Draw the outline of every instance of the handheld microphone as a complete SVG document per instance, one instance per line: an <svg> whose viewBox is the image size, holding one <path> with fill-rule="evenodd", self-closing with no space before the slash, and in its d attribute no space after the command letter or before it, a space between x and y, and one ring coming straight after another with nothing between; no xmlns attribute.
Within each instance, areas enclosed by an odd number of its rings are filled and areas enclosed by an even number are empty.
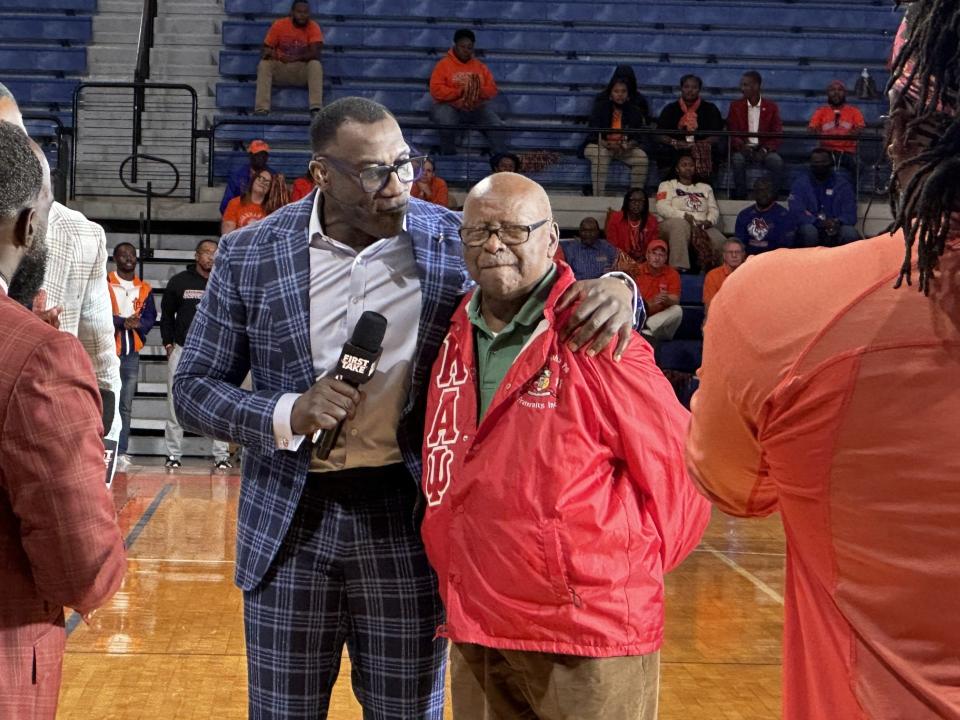
<svg viewBox="0 0 960 720"><path fill-rule="evenodd" d="M372 379L382 352L382 343L387 325L387 319L375 312L365 311L357 322L350 340L345 344L335 370L335 378L357 387ZM316 446L316 457L321 460L327 459L338 438L343 422L329 430L321 430L314 434L313 441Z"/></svg>

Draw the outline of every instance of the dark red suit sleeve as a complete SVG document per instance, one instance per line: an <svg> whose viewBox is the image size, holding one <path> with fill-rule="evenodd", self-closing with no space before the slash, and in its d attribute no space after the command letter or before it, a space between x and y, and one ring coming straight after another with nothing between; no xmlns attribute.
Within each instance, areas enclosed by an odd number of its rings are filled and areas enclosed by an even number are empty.
<svg viewBox="0 0 960 720"><path fill-rule="evenodd" d="M65 333L53 333L33 345L12 385L0 434L0 485L6 491L12 512L19 524L20 541L29 563L38 596L50 604L66 606L85 614L106 602L120 586L126 566L125 552L112 501L105 485L100 398L90 361L77 339Z"/></svg>

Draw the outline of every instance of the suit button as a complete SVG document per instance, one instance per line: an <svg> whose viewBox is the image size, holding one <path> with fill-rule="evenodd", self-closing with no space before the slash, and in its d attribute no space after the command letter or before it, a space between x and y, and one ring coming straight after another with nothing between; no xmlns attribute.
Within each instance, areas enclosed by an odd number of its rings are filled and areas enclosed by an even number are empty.
<svg viewBox="0 0 960 720"><path fill-rule="evenodd" d="M281 439L281 446L286 449L289 445L289 439L285 437Z"/></svg>
<svg viewBox="0 0 960 720"><path fill-rule="evenodd" d="M455 514L460 515L464 514L465 510L463 505L457 505L455 509Z"/></svg>

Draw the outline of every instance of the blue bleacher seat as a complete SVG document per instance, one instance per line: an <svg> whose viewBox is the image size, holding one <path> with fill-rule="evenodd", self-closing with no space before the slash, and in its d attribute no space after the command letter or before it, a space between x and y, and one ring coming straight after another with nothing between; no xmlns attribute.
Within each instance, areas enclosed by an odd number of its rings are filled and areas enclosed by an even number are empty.
<svg viewBox="0 0 960 720"><path fill-rule="evenodd" d="M4 83L15 97L21 107L58 105L71 106L74 90L79 83L76 79L44 79L5 77Z"/></svg>
<svg viewBox="0 0 960 720"><path fill-rule="evenodd" d="M689 373L695 373L702 363L702 341L689 339L685 340L674 340L662 343L657 349L656 356L658 365L664 370L670 370Z"/></svg>
<svg viewBox="0 0 960 720"><path fill-rule="evenodd" d="M702 327L705 315L705 310L703 305L698 304L684 305L681 306L683 311L683 319L674 337L675 340L687 340L702 341Z"/></svg>
<svg viewBox="0 0 960 720"><path fill-rule="evenodd" d="M0 11L22 12L26 10L32 13L59 13L63 12L74 13L95 13L97 4L96 0L31 0L27 3L22 0L0 0Z"/></svg>
<svg viewBox="0 0 960 720"><path fill-rule="evenodd" d="M7 15L0 14L0 43L6 44L15 43L63 42L68 43L88 43L92 37L92 18L88 16L63 17Z"/></svg>
<svg viewBox="0 0 960 720"><path fill-rule="evenodd" d="M680 301L684 306L698 304L702 304L703 289L705 276L698 274L685 273L681 275L681 292Z"/></svg>
<svg viewBox="0 0 960 720"><path fill-rule="evenodd" d="M15 49L0 47L0 73L35 74L47 74L60 73L81 75L86 72L86 48L46 48L20 47Z"/></svg>

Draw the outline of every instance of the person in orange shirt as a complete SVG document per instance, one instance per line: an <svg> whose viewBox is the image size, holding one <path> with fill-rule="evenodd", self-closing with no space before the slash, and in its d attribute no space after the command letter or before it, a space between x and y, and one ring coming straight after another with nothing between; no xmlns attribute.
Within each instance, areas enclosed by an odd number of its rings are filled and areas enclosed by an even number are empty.
<svg viewBox="0 0 960 720"><path fill-rule="evenodd" d="M233 199L229 202L223 216L221 227L221 235L257 222L289 202L289 197L284 176L280 174L272 175L264 169L254 179L249 190L241 196Z"/></svg>
<svg viewBox="0 0 960 720"><path fill-rule="evenodd" d="M894 167L897 233L836 248L816 248L758 255L732 276L712 304L687 447L687 464L706 496L724 511L739 516L781 515L787 541L783 679L783 720L939 720L960 718L960 559L960 393L957 382L960 359L960 145L959 4L954 0L917 0L910 4L895 49L890 96L889 154ZM918 292L900 287L919 275Z"/></svg>
<svg viewBox="0 0 960 720"><path fill-rule="evenodd" d="M738 240L730 238L724 244L722 250L722 264L705 275L702 300L705 308L708 312L710 304L726 280L739 267L743 264L745 257L744 245Z"/></svg>
<svg viewBox="0 0 960 720"><path fill-rule="evenodd" d="M503 125L502 120L488 103L498 92L493 76L485 64L475 58L474 53L476 38L471 30L463 28L455 31L452 48L435 66L430 79L430 92L435 102L431 111L431 118L440 128L441 147L440 152L443 156L455 154L455 136L457 127L465 125L498 126ZM501 130L484 130L492 155L506 151L508 144L508 134Z"/></svg>
<svg viewBox="0 0 960 720"><path fill-rule="evenodd" d="M815 111L808 124L808 131L818 135L838 136L838 139L822 139L819 145L833 153L834 162L838 168L842 167L850 173L851 177L855 176L857 165L857 143L855 137L867 125L859 108L846 104L846 86L841 80L834 80L828 85L827 92L828 103Z"/></svg>
<svg viewBox="0 0 960 720"><path fill-rule="evenodd" d="M435 174L435 165L432 159L424 160L423 169L420 176L411 187L411 196L420 199L448 208L449 200L447 183Z"/></svg>
<svg viewBox="0 0 960 720"><path fill-rule="evenodd" d="M289 17L281 18L273 23L264 41L257 73L257 86L255 104L255 115L267 115L271 108L273 83L282 86L307 86L311 115L323 106L323 71L320 59L324 38L320 26L310 18L310 7L307 0L294 0Z"/></svg>
<svg viewBox="0 0 960 720"><path fill-rule="evenodd" d="M637 285L638 292L644 301L647 312L646 322L641 332L648 339L657 342L671 340L682 322L682 310L679 305L681 286L679 273L667 264L668 246L662 239L656 238L649 242L646 251L646 262L632 267L632 275Z"/></svg>

